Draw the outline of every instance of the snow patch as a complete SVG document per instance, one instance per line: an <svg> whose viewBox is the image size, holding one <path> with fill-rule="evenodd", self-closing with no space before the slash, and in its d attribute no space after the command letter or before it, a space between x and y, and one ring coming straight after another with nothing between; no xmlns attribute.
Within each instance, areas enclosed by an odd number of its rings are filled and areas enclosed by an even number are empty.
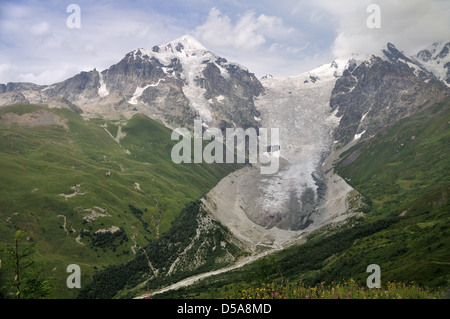
<svg viewBox="0 0 450 319"><path fill-rule="evenodd" d="M421 53L424 51L420 52L414 57L419 60L423 67L436 76L440 80L450 88L450 84L445 81L447 77L448 68L444 67L450 63L450 54L441 54L445 51L444 48L449 45L450 42L436 42L431 45L423 50L429 52L430 56L429 58L424 58Z"/></svg>
<svg viewBox="0 0 450 319"><path fill-rule="evenodd" d="M161 81L161 79L160 78L156 84L151 84L147 85L144 87L140 87L138 86L133 94L133 95L128 102L129 103L135 105L139 102L137 100L147 88L151 87L155 87L159 85Z"/></svg>
<svg viewBox="0 0 450 319"><path fill-rule="evenodd" d="M365 129L363 132L359 134L355 134L354 139L355 140L356 140L360 139L362 135L367 131Z"/></svg>
<svg viewBox="0 0 450 319"><path fill-rule="evenodd" d="M337 115L338 111L338 108L337 108L324 120L329 123L333 126L337 126L340 122L341 119L343 115L342 114L339 118Z"/></svg>
<svg viewBox="0 0 450 319"><path fill-rule="evenodd" d="M225 79L230 79L230 76L227 70L220 65L216 63L214 64L219 68L220 72L220 75Z"/></svg>
<svg viewBox="0 0 450 319"><path fill-rule="evenodd" d="M210 122L213 120L212 114L212 110L208 102L204 96L206 90L199 87L197 83L198 75L200 77L208 62L214 63L218 66L222 76L226 77L228 74L226 69L214 62L219 58L208 50L201 44L191 36L185 35L180 38L163 45L157 46L151 49L139 49L141 56L157 59L163 65L162 70L172 77L175 75L170 73L172 61L176 59L180 62L182 69L181 78L184 80L185 84L182 88L184 94L190 102L190 106L196 110L202 120ZM129 101L130 104L137 104L137 100L142 93L148 86L141 88L138 87Z"/></svg>
<svg viewBox="0 0 450 319"><path fill-rule="evenodd" d="M50 89L52 89L56 86L53 85L49 85L51 86L46 86L45 88L41 89L41 92L44 92Z"/></svg>
<svg viewBox="0 0 450 319"><path fill-rule="evenodd" d="M362 123L364 119L365 119L368 114L370 110L368 111L364 114L363 115L361 119L360 123Z"/></svg>
<svg viewBox="0 0 450 319"><path fill-rule="evenodd" d="M107 90L106 83L104 81L102 73L99 72L99 78L100 86L98 90L98 95L101 97L107 97L105 96L109 95L109 91Z"/></svg>

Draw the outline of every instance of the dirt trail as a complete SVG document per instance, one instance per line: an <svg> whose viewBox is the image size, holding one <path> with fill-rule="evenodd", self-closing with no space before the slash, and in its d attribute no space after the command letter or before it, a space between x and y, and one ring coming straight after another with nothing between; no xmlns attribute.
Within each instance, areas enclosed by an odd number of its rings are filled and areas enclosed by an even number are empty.
<svg viewBox="0 0 450 319"><path fill-rule="evenodd" d="M206 278L236 269L246 265L247 264L255 261L261 258L277 251L279 249L274 249L257 255L253 255L248 257L243 258L242 260L235 264L227 267L193 276L182 280L176 283L153 292L144 294L137 297L134 299L142 299L172 290L176 290L182 287L185 287L196 283Z"/></svg>

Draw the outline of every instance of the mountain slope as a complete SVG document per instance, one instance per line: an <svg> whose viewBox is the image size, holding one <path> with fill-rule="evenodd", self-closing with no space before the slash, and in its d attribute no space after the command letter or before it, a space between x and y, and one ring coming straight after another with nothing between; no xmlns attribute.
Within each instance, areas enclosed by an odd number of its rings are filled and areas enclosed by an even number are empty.
<svg viewBox="0 0 450 319"><path fill-rule="evenodd" d="M109 266L104 270L95 274L92 281L81 289L78 297L82 299L91 298L131 298L145 293L156 288L166 286L188 277L230 265L245 253L240 242L234 238L230 232L202 209L200 201L196 201L186 206L174 222L170 230L157 240L150 243L131 260L124 264Z"/></svg>
<svg viewBox="0 0 450 319"><path fill-rule="evenodd" d="M332 149L333 141L331 134L339 120L330 112L329 101L335 82L350 65L348 59L340 59L309 72L296 76L281 78L266 78L261 80L267 94L256 98L255 103L262 116L258 119L261 127L279 129L279 140L275 144L279 144L280 166L276 173L262 176L258 168L246 168L234 173L223 180L204 197L205 208L251 247L255 253L267 249L277 249L300 239L305 233L326 223L349 217L358 205L358 196L346 182L331 172L323 162Z"/></svg>
<svg viewBox="0 0 450 319"><path fill-rule="evenodd" d="M269 176L261 176L257 170L243 169L232 177L222 180L205 198L206 208L240 237L252 243L254 247L279 247L291 240L297 240L303 232L308 232L329 222L345 219L358 210L362 203L362 197L340 177L333 173L332 162L340 152L361 140L373 138L400 120L430 106L450 95L450 90L418 62L401 52L392 44L388 43L380 52L368 57L354 55L347 59L340 59L300 75L283 78L261 78L266 94L256 98L255 104L262 115L257 119L262 127L279 129L281 166L277 173Z"/></svg>
<svg viewBox="0 0 450 319"><path fill-rule="evenodd" d="M280 249L305 240L304 236L328 224L370 211L363 219L352 219L336 229L331 226L310 236L305 246L295 246L277 255L280 267L272 269L272 279L280 275L315 280L363 276L361 268L372 258L381 264L391 278L420 257L426 275L422 276L412 269L404 272L434 286L446 279L447 220L444 214L448 206L447 200L448 100L450 89L420 63L389 44L380 52L366 59L343 59L296 77L257 79L244 68L215 55L190 37L183 37L165 45L133 51L107 70L83 72L65 81L47 87L26 83L10 83L1 86L0 101L46 101L50 107L33 105L3 106L1 110L2 193L6 194L0 201L4 216L1 240L6 242L17 228L28 230L32 240L38 240L41 260L52 258L60 279L65 277L64 264L80 262L89 276L94 273L92 266L114 265L96 273L92 283L83 290L81 297L127 297L163 286L191 275L233 263L241 254ZM280 171L263 177L257 167L237 165L175 165L170 158L170 126L191 126L194 118L201 118L204 126L280 128ZM431 249L436 250L431 261L423 262ZM421 248L415 255L410 248L416 244ZM383 256L392 256L392 263L383 261ZM248 273L236 279L257 277ZM430 280L431 272L437 274L436 281ZM166 126L154 122L149 116L163 122ZM258 268L254 263L245 270Z"/></svg>
<svg viewBox="0 0 450 319"><path fill-rule="evenodd" d="M415 57L423 66L431 72L448 86L450 87L450 42L436 42L431 45L417 53Z"/></svg>
<svg viewBox="0 0 450 319"><path fill-rule="evenodd" d="M393 124L402 118L422 109L428 107L450 95L450 90L432 74L419 63L398 50L395 46L389 43L382 51L366 60L355 68L346 70L343 75L337 81L330 100L330 107L340 119L339 127L334 132L335 139L343 145L357 139L375 135L383 129Z"/></svg>
<svg viewBox="0 0 450 319"><path fill-rule="evenodd" d="M381 265L383 281L414 281L427 286L448 286L450 268L449 263L450 259L448 238L450 225L448 196L450 189L450 178L448 170L450 163L448 155L450 136L450 98L443 101L402 120L375 138L361 143L343 154L337 168L339 174L349 180L352 186L372 201L372 212L366 216L367 221L399 218L398 222L385 230L368 237L355 240L352 247L343 254L328 263L321 271L330 278L344 275L351 276L351 272L363 267L369 261Z"/></svg>
<svg viewBox="0 0 450 319"><path fill-rule="evenodd" d="M171 228L171 224L186 204L199 198L223 177L241 165L229 164L174 164L170 157L171 148L176 143L170 139L172 131L143 115L137 115L129 120L111 121L100 119L84 120L80 115L69 109L48 108L42 105L13 105L0 108L0 207L0 244L10 243L16 230L20 229L28 232L29 240L37 242L39 260L48 262L51 266L46 269L58 279L58 296L73 296L74 292L65 287L65 267L72 263L79 264L87 279L94 268L127 261L144 246L156 239Z"/></svg>

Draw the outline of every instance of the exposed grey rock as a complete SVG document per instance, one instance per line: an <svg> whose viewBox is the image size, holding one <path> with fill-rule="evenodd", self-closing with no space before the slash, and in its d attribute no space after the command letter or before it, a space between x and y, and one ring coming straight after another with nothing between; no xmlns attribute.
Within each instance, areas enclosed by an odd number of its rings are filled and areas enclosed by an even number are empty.
<svg viewBox="0 0 450 319"><path fill-rule="evenodd" d="M46 104L51 108L66 108L70 109L76 113L81 114L83 113L83 110L65 98L60 96L56 96L47 100L45 104Z"/></svg>
<svg viewBox="0 0 450 319"><path fill-rule="evenodd" d="M425 108L441 100L450 94L450 90L432 74L424 68L416 61L396 49L392 44L388 44L380 55L374 55L369 59L355 68L346 70L337 81L330 100L331 111L337 110L337 116L341 118L339 126L334 133L335 139L344 144L363 135L368 136L372 135L420 109Z"/></svg>
<svg viewBox="0 0 450 319"><path fill-rule="evenodd" d="M425 49L420 51L415 57L418 61L422 63L424 67L434 74L437 78L444 82L450 88L450 42L436 42L432 44L432 45Z"/></svg>
<svg viewBox="0 0 450 319"><path fill-rule="evenodd" d="M13 104L29 103L29 102L23 94L19 92L11 91L12 92L7 92L0 95L0 106L8 105Z"/></svg>
<svg viewBox="0 0 450 319"><path fill-rule="evenodd" d="M96 98L98 95L99 78L99 74L95 69L88 72L82 72L62 82L57 83L47 87L45 91L48 97L52 97L61 96L73 103L79 104L83 104L84 101Z"/></svg>
<svg viewBox="0 0 450 319"><path fill-rule="evenodd" d="M42 86L30 83L10 83L0 86L0 104L23 103L45 103L51 98L62 97L77 108L77 112L83 110L84 116L110 116L114 113L118 116L140 112L164 122L167 126L174 127L182 126L192 127L194 118L200 118L209 125L222 128L231 127L258 127L259 123L254 119L260 115L254 104L254 98L264 93L264 89L258 79L246 69L214 54L205 48L189 35L164 45L155 46L151 49L137 49L128 53L122 60L101 72L94 70L80 73L64 81L46 86Z"/></svg>

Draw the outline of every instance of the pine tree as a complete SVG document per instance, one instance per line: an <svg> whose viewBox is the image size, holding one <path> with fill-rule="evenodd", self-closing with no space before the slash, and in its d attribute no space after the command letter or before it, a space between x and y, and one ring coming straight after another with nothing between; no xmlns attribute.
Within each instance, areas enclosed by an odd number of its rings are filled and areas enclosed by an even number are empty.
<svg viewBox="0 0 450 319"><path fill-rule="evenodd" d="M15 298L36 299L45 297L50 294L53 289L49 278L42 276L42 271L36 269L36 265L32 257L36 243L32 242L25 245L22 243L27 234L23 231L19 230L15 233L14 240L14 245L8 245L5 247L0 247L0 254L2 261L0 271L0 295L4 298Z"/></svg>

